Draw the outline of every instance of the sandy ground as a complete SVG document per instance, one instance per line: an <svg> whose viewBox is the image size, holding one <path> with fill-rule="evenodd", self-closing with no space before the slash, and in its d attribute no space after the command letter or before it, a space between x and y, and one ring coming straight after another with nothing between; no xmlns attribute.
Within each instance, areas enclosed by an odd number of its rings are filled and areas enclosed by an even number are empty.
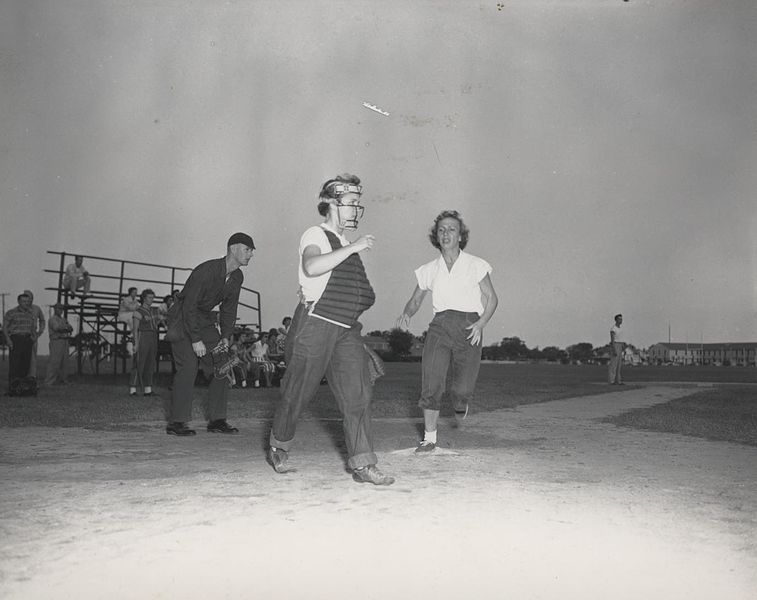
<svg viewBox="0 0 757 600"><path fill-rule="evenodd" d="M462 430L440 424L440 448L428 457L413 454L421 421L384 419L374 421L381 468L397 476L397 484L387 488L356 484L346 471L338 421L302 421L292 457L299 471L277 476L263 460L267 422L230 420L242 430L237 437L200 432L192 439L164 435L162 423L138 424L115 431L34 428L0 430L0 597L7 599L172 599L176 598L381 599L635 599L757 599L757 448L664 434L625 430L597 421L600 417L690 394L691 387L648 385L641 389L525 406L518 409L470 415Z"/></svg>

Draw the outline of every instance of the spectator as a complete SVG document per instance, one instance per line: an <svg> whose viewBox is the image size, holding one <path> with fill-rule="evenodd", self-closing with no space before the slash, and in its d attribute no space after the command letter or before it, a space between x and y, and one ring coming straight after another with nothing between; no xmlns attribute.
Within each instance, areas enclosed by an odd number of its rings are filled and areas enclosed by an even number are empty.
<svg viewBox="0 0 757 600"><path fill-rule="evenodd" d="M141 304L133 315L133 326L135 351L131 381L130 396L136 396L138 386L142 387L144 396L154 396L152 386L157 357L158 337L158 324L160 320L160 315L157 307L153 306L155 294L150 288L143 290L141 297Z"/></svg>
<svg viewBox="0 0 757 600"><path fill-rule="evenodd" d="M66 293L71 295L72 299L76 297L76 291L81 289L83 298L89 295L91 283L89 272L83 266L83 256L75 255L75 262L68 265L65 269L62 282Z"/></svg>
<svg viewBox="0 0 757 600"><path fill-rule="evenodd" d="M119 311L116 319L126 324L126 330L131 331L135 315L140 307L140 300L138 296L138 291L137 287L130 287L126 296L123 297L119 306Z"/></svg>
<svg viewBox="0 0 757 600"><path fill-rule="evenodd" d="M252 345L247 351L245 356L250 366L250 374L253 381L253 387L260 387L261 372L262 373L267 387L271 387L271 377L275 370L275 367L269 356L269 349L268 338L270 334L263 333Z"/></svg>
<svg viewBox="0 0 757 600"><path fill-rule="evenodd" d="M252 257L255 246L251 237L243 233L235 233L228 239L226 257L209 260L197 266L189 276L177 300L180 304L177 324L181 333L179 338L171 341L173 354L178 369L174 378L171 401L168 408L166 434L184 436L196 435L196 431L188 427L187 422L191 419L194 383L200 364L207 377L211 377L205 411L208 432L233 434L239 431L226 422L228 386L226 376L220 379L214 376L214 352L228 348L237 314L239 296L244 277L239 267L247 265ZM218 324L212 310L220 304L220 318Z"/></svg>
<svg viewBox="0 0 757 600"><path fill-rule="evenodd" d="M232 337L232 340L229 351L231 355L240 358L239 364L235 365L232 370L232 379L230 382L230 387L236 387L247 388L247 374L249 367L244 358L245 349L244 346L244 340L245 336L243 332L235 332Z"/></svg>
<svg viewBox="0 0 757 600"><path fill-rule="evenodd" d="M7 311L4 316L3 323L3 331L9 351L9 379L11 383L15 380L27 377L32 350L36 337L36 330L34 324L34 317L31 307L31 298L26 294L20 294L17 298L18 306Z"/></svg>
<svg viewBox="0 0 757 600"><path fill-rule="evenodd" d="M45 384L49 386L59 383L63 385L68 385L67 374L69 339L73 329L63 315L64 307L61 303L57 303L53 306L54 314L49 320L49 356Z"/></svg>
<svg viewBox="0 0 757 600"><path fill-rule="evenodd" d="M173 304L175 300L173 294L168 294L163 297L162 302L158 307L158 309L161 315L161 322L165 323L167 320L168 311Z"/></svg>
<svg viewBox="0 0 757 600"><path fill-rule="evenodd" d="M24 290L23 293L29 296L32 302L31 307L35 323L34 324L34 328L36 332L36 336L34 342L30 362L28 376L36 378L37 376L37 350L38 346L37 339L41 336L45 329L45 318L43 310L37 305L33 303L34 298L33 293L29 290Z"/></svg>
<svg viewBox="0 0 757 600"><path fill-rule="evenodd" d="M276 349L274 353L277 355L284 355L287 337L291 325L292 319L291 317L287 316L282 320L282 326L278 328L278 335L276 339Z"/></svg>

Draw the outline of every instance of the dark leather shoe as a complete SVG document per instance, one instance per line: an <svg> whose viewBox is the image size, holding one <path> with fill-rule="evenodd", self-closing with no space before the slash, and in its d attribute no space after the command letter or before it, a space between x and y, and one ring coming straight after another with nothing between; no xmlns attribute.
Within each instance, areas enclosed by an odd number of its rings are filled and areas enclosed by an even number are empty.
<svg viewBox="0 0 757 600"><path fill-rule="evenodd" d="M369 465L366 467L353 470L353 478L356 482L363 483L371 483L375 485L381 485L385 486L393 484L395 481L394 477L384 474L374 465Z"/></svg>
<svg viewBox="0 0 757 600"><path fill-rule="evenodd" d="M229 425L225 420L215 420L217 421L212 421L208 424L207 429L208 432L230 434L234 434L238 433L238 429Z"/></svg>
<svg viewBox="0 0 757 600"><path fill-rule="evenodd" d="M185 436L191 436L196 435L196 431L187 427L185 423L179 422L172 422L167 425L166 429L166 433L170 435Z"/></svg>

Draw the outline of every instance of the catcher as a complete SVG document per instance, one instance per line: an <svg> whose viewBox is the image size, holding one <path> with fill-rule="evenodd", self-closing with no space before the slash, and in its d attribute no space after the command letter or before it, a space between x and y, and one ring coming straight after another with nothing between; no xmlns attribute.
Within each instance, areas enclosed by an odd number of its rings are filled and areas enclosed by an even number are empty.
<svg viewBox="0 0 757 600"><path fill-rule="evenodd" d="M362 190L360 179L352 175L343 175L324 182L319 195L318 213L324 218L322 223L306 230L300 240L299 282L301 287L301 301L296 309L288 337L286 357L287 369L281 384L281 400L277 408L270 437L268 460L276 472L283 473L292 470L288 463L288 454L293 444L297 421L302 410L315 394L324 375L334 395L343 418L343 427L348 456L348 465L356 482L390 486L395 479L381 472L376 465L378 456L374 453L371 420L372 392L368 356L365 351L361 335L360 315L374 303L375 297L359 254L374 247L373 235L362 235L352 243L343 236L344 229L355 230L363 211L360 201Z"/></svg>

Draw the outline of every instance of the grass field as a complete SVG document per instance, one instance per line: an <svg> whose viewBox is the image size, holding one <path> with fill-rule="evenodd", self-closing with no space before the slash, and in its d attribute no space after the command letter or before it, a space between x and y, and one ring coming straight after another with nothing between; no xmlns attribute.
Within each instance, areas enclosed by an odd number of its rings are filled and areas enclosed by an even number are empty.
<svg viewBox="0 0 757 600"><path fill-rule="evenodd" d="M653 431L677 433L714 440L725 441L757 446L757 386L734 386L705 390L689 396L640 410L632 410L605 420L616 425Z"/></svg>
<svg viewBox="0 0 757 600"><path fill-rule="evenodd" d="M745 368L699 367L630 367L625 369L626 388L609 387L605 384L606 370L603 366L539 364L482 364L472 411L484 412L538 402L596 394L634 388L634 382L708 382L716 384L747 384L757 382L757 370ZM163 420L163 403L169 395L170 373L162 371L158 376L158 398L128 397L127 375L73 376L71 386L42 389L36 398L1 398L0 427L48 426L106 429ZM757 387L746 385L723 385L697 393L692 397L621 415L612 421L617 425L670 432L757 445ZM416 363L387 363L387 373L374 387L374 415L378 417L418 418L421 414L416 404L420 388L420 365ZM279 395L279 388L231 389L229 403L229 418L272 418ZM302 418L339 419L339 414L328 386L323 385ZM7 361L0 363L0 379L7 380ZM202 406L196 401L194 417L202 422ZM40 372L44 372L45 357L40 357ZM441 414L449 415L451 409L447 404ZM203 398L205 391L198 388L197 398Z"/></svg>

